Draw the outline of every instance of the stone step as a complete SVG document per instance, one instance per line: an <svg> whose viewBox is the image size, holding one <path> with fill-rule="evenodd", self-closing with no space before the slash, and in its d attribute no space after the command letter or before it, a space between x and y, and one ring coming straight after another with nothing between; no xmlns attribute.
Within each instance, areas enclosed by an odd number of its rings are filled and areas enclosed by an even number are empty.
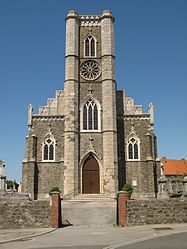
<svg viewBox="0 0 187 249"><path fill-rule="evenodd" d="M107 225L105 224L115 225L116 223L116 202L115 200L111 201L95 201L91 200L93 201L62 201L61 205L62 207L62 223L65 225L83 226L88 225L88 226L95 225Z"/></svg>
<svg viewBox="0 0 187 249"><path fill-rule="evenodd" d="M109 196L98 194L80 194L76 196L71 199L70 199L66 201L74 202L81 201L79 202L84 201L88 202L91 201L89 202L98 201L114 201L114 198L109 197Z"/></svg>

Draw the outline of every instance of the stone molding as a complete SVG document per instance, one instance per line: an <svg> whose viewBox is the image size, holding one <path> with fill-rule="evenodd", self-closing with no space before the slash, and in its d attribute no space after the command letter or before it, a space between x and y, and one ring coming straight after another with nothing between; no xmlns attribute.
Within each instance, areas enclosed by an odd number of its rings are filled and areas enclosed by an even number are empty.
<svg viewBox="0 0 187 249"><path fill-rule="evenodd" d="M103 81L101 82L107 81L111 81L115 84L116 84L116 80L115 80L111 78L106 78L101 80Z"/></svg>
<svg viewBox="0 0 187 249"><path fill-rule="evenodd" d="M115 55L111 54L105 54L100 57L102 58L109 57L113 57L111 58L115 59Z"/></svg>
<svg viewBox="0 0 187 249"><path fill-rule="evenodd" d="M81 21L81 26L86 27L96 27L101 26L101 22L96 20L92 21L93 20L83 20L85 21Z"/></svg>
<svg viewBox="0 0 187 249"><path fill-rule="evenodd" d="M64 115L62 116L53 115L47 116L43 116L35 114L34 116L33 114L33 120L45 121L56 120L62 120L66 117Z"/></svg>
<svg viewBox="0 0 187 249"><path fill-rule="evenodd" d="M136 114L132 115L124 115L124 119L127 120L149 120L150 118L149 114L144 114L138 115L140 114Z"/></svg>
<svg viewBox="0 0 187 249"><path fill-rule="evenodd" d="M74 54L69 54L64 56L66 57L64 58L73 57L78 60L79 58L80 57Z"/></svg>
<svg viewBox="0 0 187 249"><path fill-rule="evenodd" d="M80 26L87 27L96 27L101 26L101 22L100 15L80 15L79 18L80 22Z"/></svg>
<svg viewBox="0 0 187 249"><path fill-rule="evenodd" d="M74 79L70 79L72 78L65 80L64 81L65 84L71 81L75 83L78 83L78 80Z"/></svg>

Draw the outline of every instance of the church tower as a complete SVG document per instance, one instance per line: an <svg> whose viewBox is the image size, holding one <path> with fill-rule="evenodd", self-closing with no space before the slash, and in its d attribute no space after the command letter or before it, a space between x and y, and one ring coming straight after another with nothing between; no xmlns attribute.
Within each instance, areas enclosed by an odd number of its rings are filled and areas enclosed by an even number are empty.
<svg viewBox="0 0 187 249"><path fill-rule="evenodd" d="M134 99L126 96L124 92L117 90L115 75L114 30L114 17L110 11L106 10L100 15L79 15L74 11L70 11L66 18L66 34L65 75L64 90L57 90L55 98L49 98L46 106L40 107L38 114L33 114L32 104L28 109L28 135L26 139L26 151L22 169L22 191L29 193L36 199L49 197L49 190L54 186L59 187L61 194L64 198L73 198L77 195L95 194L109 196L113 196L122 189L125 183L130 183L134 187L133 198L155 198L157 191L157 179L159 175L159 163L157 155L156 137L154 133L154 116L153 107L151 103L147 113L143 113L142 106L134 104Z"/></svg>
<svg viewBox="0 0 187 249"><path fill-rule="evenodd" d="M75 191L77 193L102 193L106 191L111 192L116 192L118 188L117 183L117 148L116 144L117 140L116 127L116 87L114 66L115 62L114 49L114 18L110 11L104 11L102 15L78 15L75 11L70 11L67 16L66 21L66 72L64 93L65 109L65 121L64 140L65 144L64 157L64 163L65 167L64 176L64 190L65 194Z"/></svg>

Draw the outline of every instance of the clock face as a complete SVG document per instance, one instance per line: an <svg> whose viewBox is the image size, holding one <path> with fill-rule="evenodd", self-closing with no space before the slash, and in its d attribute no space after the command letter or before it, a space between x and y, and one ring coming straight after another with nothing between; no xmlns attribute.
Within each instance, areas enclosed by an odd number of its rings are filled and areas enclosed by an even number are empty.
<svg viewBox="0 0 187 249"><path fill-rule="evenodd" d="M96 61L92 60L88 60L84 61L81 65L80 72L81 77L85 79L86 80L91 80L89 81L97 79L100 75L101 73L101 69L99 65Z"/></svg>

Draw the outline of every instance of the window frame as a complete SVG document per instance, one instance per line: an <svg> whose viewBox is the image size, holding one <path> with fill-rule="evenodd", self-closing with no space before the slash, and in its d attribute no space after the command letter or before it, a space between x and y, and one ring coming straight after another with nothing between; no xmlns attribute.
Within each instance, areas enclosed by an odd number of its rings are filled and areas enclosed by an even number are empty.
<svg viewBox="0 0 187 249"><path fill-rule="evenodd" d="M54 162L55 160L55 150L56 144L55 140L53 136L46 136L42 144L42 162ZM44 158L45 154L45 148L47 144L48 148L48 152L47 150L48 158L49 159L46 159ZM51 144L53 147L53 159L50 159L51 155L50 152L51 154ZM50 143L46 141L49 139L52 141Z"/></svg>
<svg viewBox="0 0 187 249"><path fill-rule="evenodd" d="M140 149L140 139L134 134L130 134L127 140L127 161L140 161L140 154L141 156ZM130 154L129 148L130 144L132 147L132 158L129 157L129 152ZM136 154L135 149L135 145L137 145L137 148L136 149L138 149L138 158L135 158L135 152ZM135 142L131 142L132 137L134 140L135 138Z"/></svg>
<svg viewBox="0 0 187 249"><path fill-rule="evenodd" d="M89 34L89 36L88 34L84 40L84 57L87 58L95 58L97 55L97 41L95 37L93 35ZM86 44L87 38L88 40L90 36L92 39L90 39L89 41L89 45L88 48L89 52L87 56L86 53ZM94 48L95 52L94 50L94 55L92 55L92 40L93 38L94 42Z"/></svg>
<svg viewBox="0 0 187 249"><path fill-rule="evenodd" d="M81 106L80 111L80 124L81 132L101 132L101 106L98 101L93 98L89 96L89 97L85 99ZM94 104L94 105L92 104L92 128L96 127L95 126L95 118L97 118L97 125L97 129L90 129L89 126L89 109L91 105L91 104L87 105L86 109L87 113L87 117L86 115L87 121L87 128L89 129L84 129L84 120L85 105L86 105L88 101L93 102ZM97 108L97 117L95 115L95 105Z"/></svg>

